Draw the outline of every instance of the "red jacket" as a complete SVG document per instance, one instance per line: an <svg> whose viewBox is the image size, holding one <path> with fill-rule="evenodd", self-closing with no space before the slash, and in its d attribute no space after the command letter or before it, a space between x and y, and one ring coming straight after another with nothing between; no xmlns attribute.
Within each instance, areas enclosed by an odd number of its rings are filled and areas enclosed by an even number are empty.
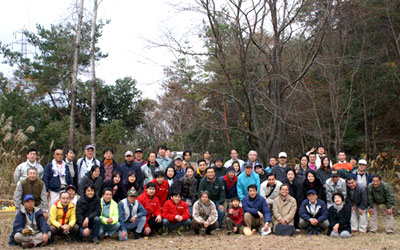
<svg viewBox="0 0 400 250"><path fill-rule="evenodd" d="M149 227L147 221L152 217L156 217L159 215L161 215L161 206L159 200L156 196L153 196L151 199L147 193L148 192L144 192L140 195L139 195L137 199L140 203L145 209L147 211L145 228Z"/></svg>
<svg viewBox="0 0 400 250"><path fill-rule="evenodd" d="M157 182L156 179L152 179L154 180L150 181L156 184L156 191L154 196L157 197L161 205L162 208L164 204L167 200L168 199L169 185L167 180L163 180L163 182L160 186ZM146 193L146 189L147 185L146 185L143 193Z"/></svg>
<svg viewBox="0 0 400 250"><path fill-rule="evenodd" d="M177 205L173 202L172 198L166 202L165 203L162 210L162 217L169 220L172 223L176 223L177 221L175 218L176 214L182 216L182 221L184 221L190 218L190 213L187 205L186 202L185 202L181 200Z"/></svg>
<svg viewBox="0 0 400 250"><path fill-rule="evenodd" d="M240 226L241 225L243 224L243 209L242 207L238 207L236 208L232 207L228 209L228 211L227 216L231 218L236 224ZM233 211L233 213L231 214L228 212Z"/></svg>

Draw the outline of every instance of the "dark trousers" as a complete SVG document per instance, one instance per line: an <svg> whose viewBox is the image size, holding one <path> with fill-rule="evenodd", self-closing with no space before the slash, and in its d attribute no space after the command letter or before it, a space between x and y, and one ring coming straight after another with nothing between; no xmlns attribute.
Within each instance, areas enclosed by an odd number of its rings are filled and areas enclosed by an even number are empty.
<svg viewBox="0 0 400 250"><path fill-rule="evenodd" d="M92 239L96 238L97 239L99 238L101 222L100 218L96 216L94 219L90 220L89 219L89 223L88 228L92 230L91 231ZM84 229L81 225L80 228L80 235L83 239L83 232L85 228Z"/></svg>
<svg viewBox="0 0 400 250"><path fill-rule="evenodd" d="M147 223L149 226L152 232L158 232L160 229L162 225L162 221L159 223L158 223L155 221L156 217L150 217L147 222Z"/></svg>
<svg viewBox="0 0 400 250"><path fill-rule="evenodd" d="M200 223L195 220L192 220L191 223L191 228L196 232L194 233L198 234L200 229L203 228L204 228L203 223ZM206 233L209 234L211 233L211 231L217 228L218 222L216 222L214 223L209 225L205 230Z"/></svg>
<svg viewBox="0 0 400 250"><path fill-rule="evenodd" d="M55 235L62 236L66 235L61 227L59 228L55 227L54 225L50 225L49 228L54 238ZM71 229L70 227L69 234L68 234L71 238L75 238L79 230L79 227L76 223Z"/></svg>

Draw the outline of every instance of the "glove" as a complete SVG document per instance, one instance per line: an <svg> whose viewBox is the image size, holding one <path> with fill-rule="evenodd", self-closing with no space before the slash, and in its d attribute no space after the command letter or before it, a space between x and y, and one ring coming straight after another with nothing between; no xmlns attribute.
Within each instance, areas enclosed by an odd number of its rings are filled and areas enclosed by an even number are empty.
<svg viewBox="0 0 400 250"><path fill-rule="evenodd" d="M32 230L27 228L26 228L22 230L22 234L25 236L33 235L32 234Z"/></svg>

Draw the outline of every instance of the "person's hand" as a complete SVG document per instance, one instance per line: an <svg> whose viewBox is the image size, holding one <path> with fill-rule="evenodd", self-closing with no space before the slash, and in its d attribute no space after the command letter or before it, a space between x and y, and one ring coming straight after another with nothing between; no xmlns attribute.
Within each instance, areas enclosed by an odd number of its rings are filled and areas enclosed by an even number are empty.
<svg viewBox="0 0 400 250"><path fill-rule="evenodd" d="M333 231L336 233L338 233L339 228L339 224L338 223L334 225L336 226L333 227Z"/></svg>
<svg viewBox="0 0 400 250"><path fill-rule="evenodd" d="M147 227L144 229L145 235L150 235L151 231L151 228L149 227Z"/></svg>
<svg viewBox="0 0 400 250"><path fill-rule="evenodd" d="M121 238L125 238L127 234L127 231L123 230L121 233Z"/></svg>
<svg viewBox="0 0 400 250"><path fill-rule="evenodd" d="M311 217L310 222L313 226L316 226L318 224L318 220L314 218L312 218Z"/></svg>
<svg viewBox="0 0 400 250"><path fill-rule="evenodd" d="M112 220L114 219L110 218L107 220L107 224L110 224L114 221Z"/></svg>
<svg viewBox="0 0 400 250"><path fill-rule="evenodd" d="M227 213L232 215L233 213L233 209L230 208L228 211L229 212Z"/></svg>
<svg viewBox="0 0 400 250"><path fill-rule="evenodd" d="M42 236L42 243L43 245L47 244L48 240L48 234L47 233L43 233Z"/></svg>
<svg viewBox="0 0 400 250"><path fill-rule="evenodd" d="M259 211L257 212L260 218L263 218L264 217L262 213Z"/></svg>
<svg viewBox="0 0 400 250"><path fill-rule="evenodd" d="M161 215L158 215L155 219L156 222L159 223L163 220L162 219Z"/></svg>
<svg viewBox="0 0 400 250"><path fill-rule="evenodd" d="M389 215L392 215L393 214L393 210L391 209L386 209L386 213Z"/></svg>
<svg viewBox="0 0 400 250"><path fill-rule="evenodd" d="M67 224L62 226L63 232L64 234L68 234L70 229L70 226Z"/></svg>
<svg viewBox="0 0 400 250"><path fill-rule="evenodd" d="M269 227L269 223L267 222L266 222L263 229L265 232L268 231Z"/></svg>
<svg viewBox="0 0 400 250"><path fill-rule="evenodd" d="M359 208L358 210L359 214L362 214L360 215L364 214L364 210L363 210Z"/></svg>
<svg viewBox="0 0 400 250"><path fill-rule="evenodd" d="M352 206L352 211L354 212L356 210L356 206Z"/></svg>
<svg viewBox="0 0 400 250"><path fill-rule="evenodd" d="M286 220L282 218L280 221L280 224L287 224Z"/></svg>
<svg viewBox="0 0 400 250"><path fill-rule="evenodd" d="M133 216L130 221L131 223L135 223L136 217Z"/></svg>
<svg viewBox="0 0 400 250"><path fill-rule="evenodd" d="M219 205L219 209L222 211L225 211L225 209L223 205Z"/></svg>
<svg viewBox="0 0 400 250"><path fill-rule="evenodd" d="M310 152L315 152L316 148L317 147L312 147L310 150Z"/></svg>
<svg viewBox="0 0 400 250"><path fill-rule="evenodd" d="M50 197L50 192L46 192L47 196L47 199L51 198Z"/></svg>
<svg viewBox="0 0 400 250"><path fill-rule="evenodd" d="M375 211L373 210L375 209L371 208L367 210L369 211L368 212L371 214Z"/></svg>
<svg viewBox="0 0 400 250"><path fill-rule="evenodd" d="M114 193L117 192L118 188L118 186L116 184L113 188Z"/></svg>
<svg viewBox="0 0 400 250"><path fill-rule="evenodd" d="M44 212L43 212L43 216L44 216L47 221L49 216L48 213Z"/></svg>
<svg viewBox="0 0 400 250"><path fill-rule="evenodd" d="M89 219L86 217L82 224L83 227L86 228L87 228L89 223Z"/></svg>
<svg viewBox="0 0 400 250"><path fill-rule="evenodd" d="M32 234L32 230L28 229L29 228L24 228L21 233L23 234L21 235L27 236Z"/></svg>
<svg viewBox="0 0 400 250"><path fill-rule="evenodd" d="M83 231L83 235L84 237L88 237L90 234L90 229L89 228L85 228Z"/></svg>
<svg viewBox="0 0 400 250"><path fill-rule="evenodd" d="M178 222L182 221L182 216L178 215L176 215L175 218Z"/></svg>
<svg viewBox="0 0 400 250"><path fill-rule="evenodd" d="M206 228L209 226L209 222L208 221L204 221L203 226L204 224L205 229Z"/></svg>

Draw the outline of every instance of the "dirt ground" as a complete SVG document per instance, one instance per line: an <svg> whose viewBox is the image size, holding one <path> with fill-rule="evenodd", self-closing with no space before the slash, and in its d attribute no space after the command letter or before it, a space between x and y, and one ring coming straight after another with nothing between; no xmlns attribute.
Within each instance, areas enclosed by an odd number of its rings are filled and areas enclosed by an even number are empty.
<svg viewBox="0 0 400 250"><path fill-rule="evenodd" d="M149 239L133 240L131 236L127 242L120 242L117 240L102 240L99 245L85 242L73 243L68 244L61 240L55 245L46 246L44 249L133 249L131 248L142 249L208 249L257 249L308 249L312 250L321 249L344 249L348 250L355 249L369 249L373 250L382 249L390 250L395 249L400 249L400 241L399 237L400 233L395 231L393 235L386 235L384 227L384 219L380 224L379 232L375 234L354 234L352 238L346 239L332 238L325 235L317 236L307 236L303 232L292 237L282 237L271 235L263 237L256 235L249 236L239 235L228 236L225 231L214 231L212 236L194 236L192 232L188 232L183 236L178 236L171 234L165 237L150 237ZM0 247L7 248L8 238L12 228L13 219L7 218L0 218ZM399 220L396 220L396 228L400 231L400 225Z"/></svg>

